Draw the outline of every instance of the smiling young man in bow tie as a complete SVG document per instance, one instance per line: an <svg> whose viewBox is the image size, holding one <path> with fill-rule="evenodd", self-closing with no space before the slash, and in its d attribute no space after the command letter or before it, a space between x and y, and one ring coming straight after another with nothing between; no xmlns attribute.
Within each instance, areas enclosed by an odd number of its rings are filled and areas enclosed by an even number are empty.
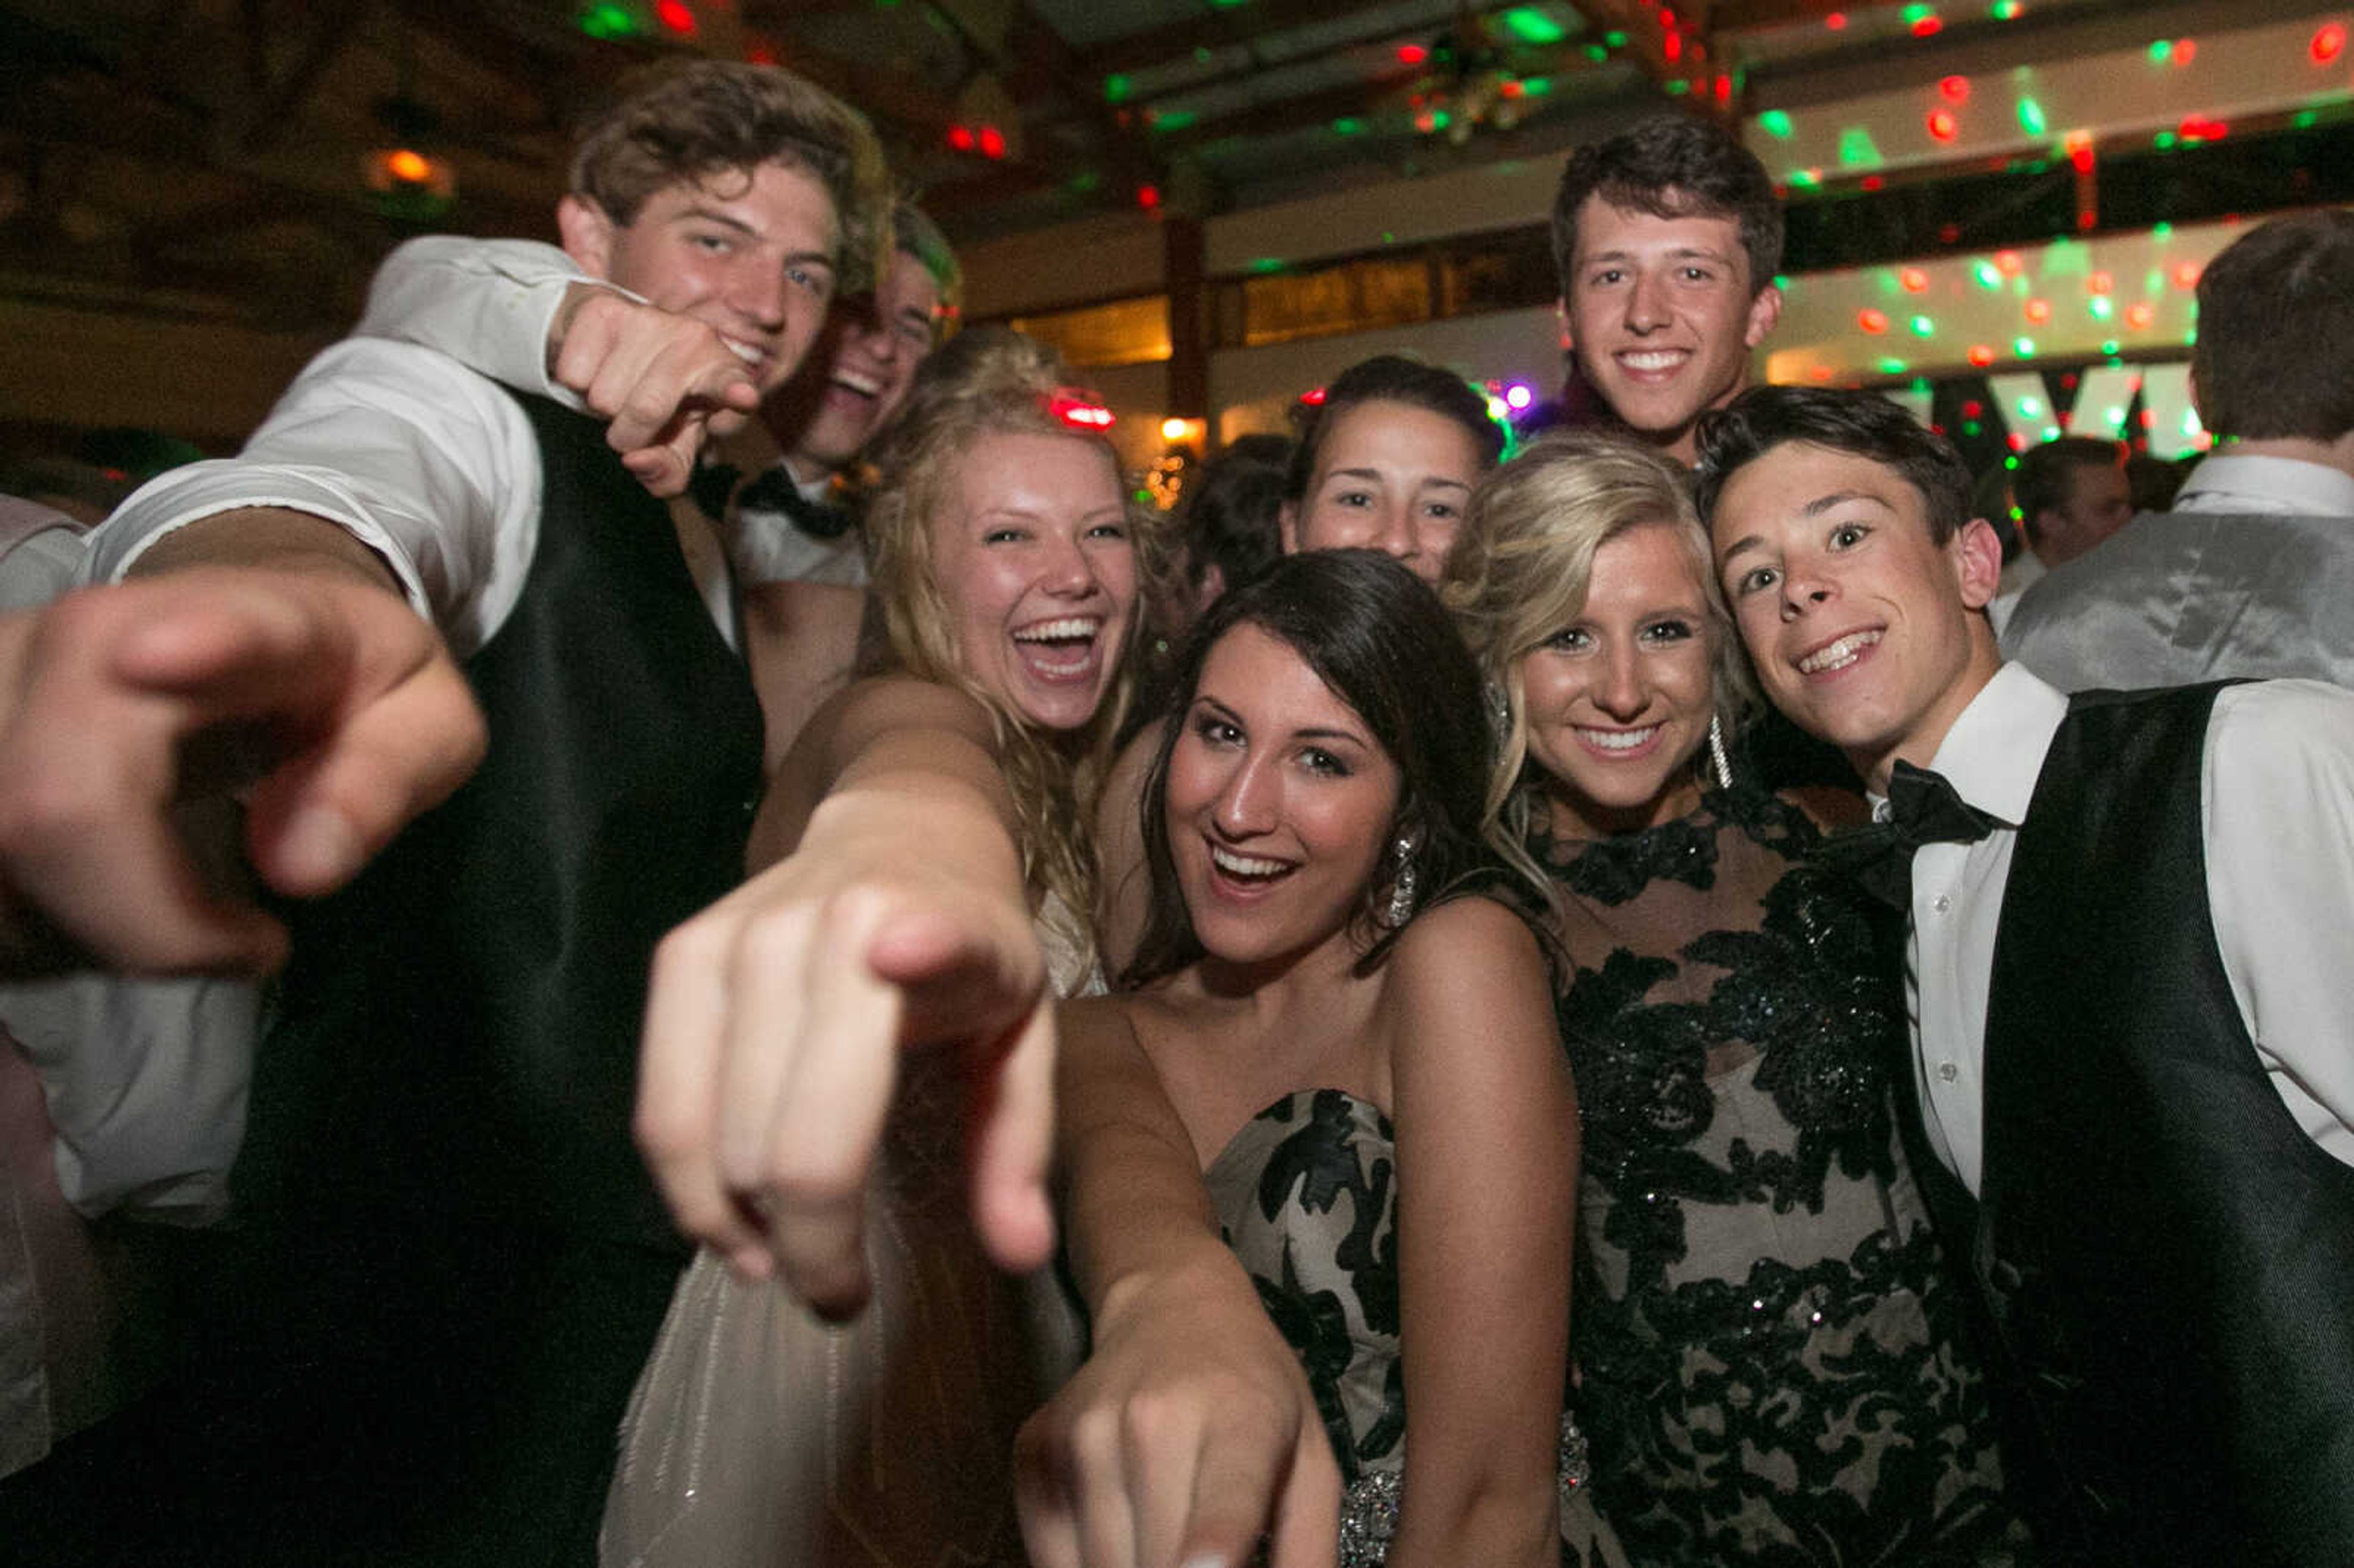
<svg viewBox="0 0 2354 1568"><path fill-rule="evenodd" d="M2354 1562L2354 695L2311 681L2065 696L2000 657L1983 610L1999 582L2000 550L1988 524L1967 516L1968 475L1949 446L1874 393L1764 387L1702 423L1699 486L1721 577L1766 694L1803 728L1840 747L1876 795L1943 797L1942 775L1963 807L1942 829L1909 821L1906 973L1928 1190L1987 1315L1992 1380L2009 1423L2011 1478L2050 1557L2071 1563Z"/></svg>
<svg viewBox="0 0 2354 1568"><path fill-rule="evenodd" d="M869 286L836 295L799 374L769 389L757 418L719 435L689 482L681 467L643 463L642 477L662 494L688 484L686 529L716 524L733 578L734 611L765 715L765 764L772 771L819 703L845 682L856 653L867 579L863 543L848 500L864 451L905 406L917 370L958 315L962 273L945 236L921 210L902 200L891 211L892 252ZM539 241L430 235L405 242L380 268L357 334L419 344L507 385L580 398L590 410L613 417L624 445L642 428L669 435L701 390L693 373L698 362L671 346L676 334L695 323L612 279L585 270L578 255ZM588 310L604 313L584 332L577 329Z"/></svg>

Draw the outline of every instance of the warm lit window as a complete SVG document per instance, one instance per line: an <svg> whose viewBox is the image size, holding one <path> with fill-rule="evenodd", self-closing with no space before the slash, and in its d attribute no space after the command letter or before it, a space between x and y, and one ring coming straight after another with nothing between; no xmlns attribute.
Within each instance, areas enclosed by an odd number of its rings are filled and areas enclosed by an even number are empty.
<svg viewBox="0 0 2354 1568"><path fill-rule="evenodd" d="M1074 366L1110 367L1164 361L1172 355L1166 297L1159 295L1012 319L1010 326L1053 346Z"/></svg>

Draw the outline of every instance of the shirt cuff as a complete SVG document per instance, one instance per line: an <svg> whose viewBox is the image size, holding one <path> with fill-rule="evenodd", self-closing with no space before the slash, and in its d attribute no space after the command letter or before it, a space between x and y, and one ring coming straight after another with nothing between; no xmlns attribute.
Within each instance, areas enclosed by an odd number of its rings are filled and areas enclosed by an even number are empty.
<svg viewBox="0 0 2354 1568"><path fill-rule="evenodd" d="M330 470L284 467L261 476L246 464L227 472L206 473L200 464L161 476L89 536L82 581L92 584L118 582L155 542L207 517L238 510L275 507L299 511L340 526L378 556L397 579L404 598L422 620L434 620L433 608L417 565L384 528L377 524L341 477Z"/></svg>

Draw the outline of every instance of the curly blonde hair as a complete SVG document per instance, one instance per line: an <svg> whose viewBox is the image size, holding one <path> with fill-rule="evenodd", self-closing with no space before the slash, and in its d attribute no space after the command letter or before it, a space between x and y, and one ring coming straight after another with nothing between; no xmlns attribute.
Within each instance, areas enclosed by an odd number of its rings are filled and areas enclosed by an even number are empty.
<svg viewBox="0 0 2354 1568"><path fill-rule="evenodd" d="M827 188L835 208L840 289L846 293L870 289L885 274L892 255L894 192L885 154L865 117L824 90L777 67L702 58L665 61L627 74L619 84L623 96L582 128L569 168L569 190L593 202L618 226L630 226L650 196L668 186L752 173L769 163L782 163L806 169Z"/></svg>
<svg viewBox="0 0 2354 1568"><path fill-rule="evenodd" d="M1498 764L1489 787L1481 830L1492 848L1559 911L1558 891L1526 847L1531 829L1543 820L1543 780L1529 764L1522 661L1584 613L1596 554L1606 542L1640 526L1661 525L1670 529L1691 561L1703 592L1713 712L1729 733L1754 709L1756 690L1714 569L1709 538L1693 505L1687 472L1652 449L1612 435L1571 430L1542 436L1476 491L1441 590L1480 667L1499 734Z"/></svg>
<svg viewBox="0 0 2354 1568"><path fill-rule="evenodd" d="M1069 369L1050 347L1007 329L985 326L963 333L925 360L905 408L875 454L880 476L864 521L873 606L879 611L885 645L866 661L868 670L905 673L962 691L989 711L996 732L1002 770L1015 801L1026 873L1034 887L1055 895L1084 922L1094 908L1097 868L1090 831L1095 796L1111 759L1113 742L1135 691L1135 652L1145 618L1132 611L1116 677L1087 726L1069 734L1042 730L971 677L959 648L946 599L935 574L931 523L953 499L960 459L979 439L1002 433L1047 434L1097 444L1120 476L1119 456L1107 437L1068 424L1055 409L1055 398L1074 395ZM1163 570L1158 514L1138 505L1119 477L1140 588Z"/></svg>

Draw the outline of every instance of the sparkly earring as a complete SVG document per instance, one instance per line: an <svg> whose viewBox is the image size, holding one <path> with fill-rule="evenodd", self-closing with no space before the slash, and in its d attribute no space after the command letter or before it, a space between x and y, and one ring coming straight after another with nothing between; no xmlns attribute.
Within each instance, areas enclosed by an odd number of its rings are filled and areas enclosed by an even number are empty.
<svg viewBox="0 0 2354 1568"><path fill-rule="evenodd" d="M1721 719L1712 713L1708 730L1708 747L1717 786L1720 790L1730 790L1733 782Z"/></svg>
<svg viewBox="0 0 2354 1568"><path fill-rule="evenodd" d="M1407 924L1414 912L1417 890L1416 869L1413 858L1418 844L1415 835L1402 832L1392 845L1395 866L1389 900L1383 914L1383 923L1392 930Z"/></svg>
<svg viewBox="0 0 2354 1568"><path fill-rule="evenodd" d="M1484 688L1486 714L1493 736L1500 743L1509 734L1511 726L1510 702L1506 689L1499 683L1487 683Z"/></svg>

